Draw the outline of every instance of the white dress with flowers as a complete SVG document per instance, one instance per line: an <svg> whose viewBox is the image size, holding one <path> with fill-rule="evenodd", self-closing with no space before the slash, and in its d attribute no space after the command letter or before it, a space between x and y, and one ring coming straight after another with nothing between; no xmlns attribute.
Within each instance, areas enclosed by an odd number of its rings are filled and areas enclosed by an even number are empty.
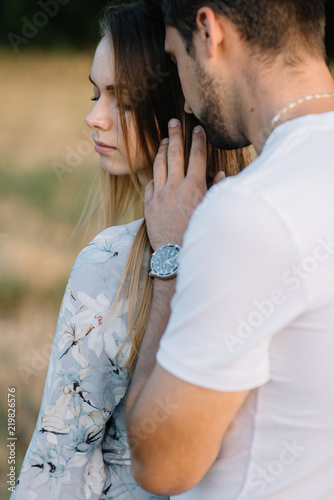
<svg viewBox="0 0 334 500"><path fill-rule="evenodd" d="M131 473L130 454L125 425L125 396L129 382L129 373L124 364L130 351L130 343L126 345L119 356L115 356L127 333L127 307L118 307L105 328L101 328L102 322L114 301L132 242L141 222L136 221L131 224L109 228L98 235L78 256L73 267L65 293L58 320L39 417L11 500L96 500L100 499L137 500L158 500L162 498L146 492L136 484Z"/></svg>

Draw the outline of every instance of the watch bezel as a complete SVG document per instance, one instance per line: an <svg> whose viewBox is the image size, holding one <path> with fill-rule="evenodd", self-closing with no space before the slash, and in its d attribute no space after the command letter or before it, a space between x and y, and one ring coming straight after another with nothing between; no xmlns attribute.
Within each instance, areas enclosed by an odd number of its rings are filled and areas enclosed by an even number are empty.
<svg viewBox="0 0 334 500"><path fill-rule="evenodd" d="M155 251L152 255L150 261L149 272L149 276L153 278L157 277L161 279L169 279L174 278L177 274L178 269L179 265L171 272L167 274L163 274L157 270L154 266L154 260L157 254L162 252L163 250L167 248L171 248L176 249L179 253L181 249L181 245L175 244L170 243L165 245L164 245Z"/></svg>

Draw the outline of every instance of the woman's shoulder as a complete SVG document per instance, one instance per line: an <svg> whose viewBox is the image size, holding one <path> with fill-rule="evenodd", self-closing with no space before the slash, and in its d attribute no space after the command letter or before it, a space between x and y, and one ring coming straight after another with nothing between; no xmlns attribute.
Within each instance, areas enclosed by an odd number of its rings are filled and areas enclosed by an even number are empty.
<svg viewBox="0 0 334 500"><path fill-rule="evenodd" d="M94 289L99 290L102 284L111 281L116 288L121 279L134 238L143 220L143 219L124 225L109 227L94 237L92 241L79 253L73 265L70 277L70 281L73 287Z"/></svg>
<svg viewBox="0 0 334 500"><path fill-rule="evenodd" d="M131 245L136 234L139 228L143 221L143 219L139 219L128 224L109 227L101 232L93 238L93 240L86 246L84 250L92 246L96 246L106 251L113 252L118 245L124 246Z"/></svg>
<svg viewBox="0 0 334 500"><path fill-rule="evenodd" d="M104 230L94 237L93 242L97 239L103 238L110 239L126 237L133 238L137 232L144 219L138 219L127 224L121 225L117 225L109 227Z"/></svg>
<svg viewBox="0 0 334 500"><path fill-rule="evenodd" d="M76 260L75 267L80 264L83 260L90 263L94 263L98 264L117 257L117 261L124 263L126 260L135 236L143 220L142 218L125 225L122 225L109 227L98 234L94 238L79 254Z"/></svg>
<svg viewBox="0 0 334 500"><path fill-rule="evenodd" d="M143 220L138 220L126 225L110 227L100 233L80 252L75 261L71 272L65 292L60 312L61 320L65 318L67 322L73 322L73 315L78 321L78 314L85 310L85 319L89 316L89 324L93 324L106 314L114 300L118 291L133 240Z"/></svg>

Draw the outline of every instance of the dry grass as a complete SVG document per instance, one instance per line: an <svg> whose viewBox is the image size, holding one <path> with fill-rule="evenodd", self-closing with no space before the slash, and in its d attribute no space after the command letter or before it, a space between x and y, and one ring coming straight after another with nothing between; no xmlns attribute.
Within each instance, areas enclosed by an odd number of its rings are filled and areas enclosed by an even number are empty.
<svg viewBox="0 0 334 500"><path fill-rule="evenodd" d="M88 81L92 54L59 55L25 52L17 56L13 53L0 53L1 61L0 67L2 86L1 117L3 125L0 140L0 284L0 316L1 346L0 381L1 385L0 418L1 445L0 452L0 498L7 498L8 449L6 445L7 433L7 387L17 387L17 475L25 451L34 427L44 385L48 360L63 291L76 255L83 245L82 239L77 239L71 246L67 245L84 200L79 200L75 208L76 198L81 188L98 168L98 159L95 153L89 155L60 182L51 166L54 161L65 163L66 146L74 148L83 140L88 140L82 130L88 130L83 120L91 108L90 98L92 91L91 85ZM86 244L96 231L92 228L86 236ZM87 190L82 193L85 199Z"/></svg>
<svg viewBox="0 0 334 500"><path fill-rule="evenodd" d="M29 54L25 51L17 55L11 52L0 53L1 61L0 70L3 98L1 104L1 115L5 127L0 138L0 149L2 153L2 161L24 170L35 169L49 161L61 158L66 145L76 146L82 138L81 130L85 127L84 118L91 108L90 96L92 92L91 85L88 81L92 56L91 54L69 54L61 56L36 52Z"/></svg>

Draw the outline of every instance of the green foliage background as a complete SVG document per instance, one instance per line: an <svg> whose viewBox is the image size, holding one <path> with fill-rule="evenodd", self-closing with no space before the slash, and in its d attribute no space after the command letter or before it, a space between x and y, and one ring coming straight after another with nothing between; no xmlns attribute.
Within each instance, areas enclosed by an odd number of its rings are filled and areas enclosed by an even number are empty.
<svg viewBox="0 0 334 500"><path fill-rule="evenodd" d="M326 40L327 52L330 59L334 59L334 1L332 0L327 0L326 4L325 2L326 8L327 21L326 36Z"/></svg>
<svg viewBox="0 0 334 500"><path fill-rule="evenodd" d="M22 36L22 28L28 19L31 23L37 12L43 11L40 5L44 4L54 11L58 10L57 14L50 16L46 29L39 29L37 34L29 40L28 46L42 48L47 50L70 49L84 49L93 45L98 37L97 20L107 1L103 0L86 1L80 0L48 0L2 0L0 4L0 31L2 35L0 41L2 47L12 48L7 36L9 32ZM327 27L326 44L329 57L334 58L334 0L325 1L327 13ZM25 45L23 44L19 47L24 49ZM41 17L37 22L43 22Z"/></svg>
<svg viewBox="0 0 334 500"><path fill-rule="evenodd" d="M47 26L39 29L37 34L28 41L27 47L49 50L76 49L76 50L85 49L92 46L98 38L98 29L97 22L103 9L107 2L104 0L87 1L79 0L38 0L2 0L0 4L0 29L2 34L0 42L3 48L12 48L8 37L8 33L13 33L22 36L22 29L29 21L33 22L35 16L37 12L43 12L42 4L48 8L56 14L49 15ZM42 18L35 17L37 22L43 22ZM22 44L20 48L24 49L26 45Z"/></svg>

